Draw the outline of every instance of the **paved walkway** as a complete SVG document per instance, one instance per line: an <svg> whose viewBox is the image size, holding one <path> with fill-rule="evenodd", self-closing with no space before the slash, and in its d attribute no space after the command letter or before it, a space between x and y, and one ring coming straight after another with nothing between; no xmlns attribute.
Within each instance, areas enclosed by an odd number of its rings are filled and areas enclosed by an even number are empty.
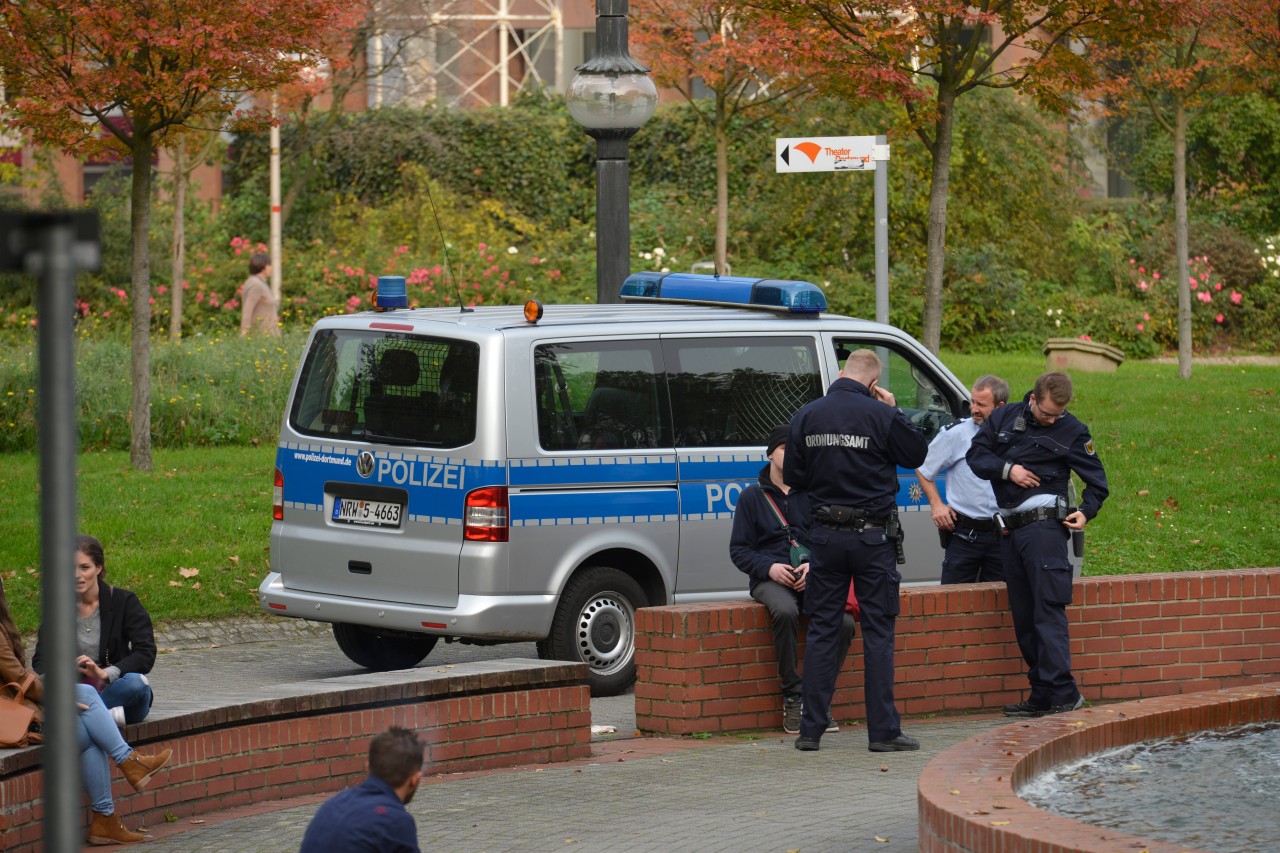
<svg viewBox="0 0 1280 853"><path fill-rule="evenodd" d="M593 723L615 725L619 734L593 737L593 758L574 762L483 773L429 777L409 807L417 822L422 849L456 851L658 851L872 851L898 853L917 850L916 779L924 764L945 747L1005 721L993 717L907 721L906 730L922 740L921 752L882 755L867 752L865 731L854 726L824 737L818 753L799 753L782 733L703 740L635 737L633 698L593 700ZM262 698L275 685L363 673L347 662L329 637L295 636L267 641L162 653L153 677L158 696L154 714L240 698ZM204 815L152 828L148 851L295 851L321 796ZM512 647L477 648L441 645L421 666L430 668L510 654Z"/></svg>

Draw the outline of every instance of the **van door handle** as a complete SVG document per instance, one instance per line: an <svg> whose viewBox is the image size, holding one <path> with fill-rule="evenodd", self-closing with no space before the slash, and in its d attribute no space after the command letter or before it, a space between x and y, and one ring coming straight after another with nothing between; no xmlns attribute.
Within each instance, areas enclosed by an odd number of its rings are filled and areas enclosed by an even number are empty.
<svg viewBox="0 0 1280 853"><path fill-rule="evenodd" d="M348 564L348 571L355 574L372 575L372 566L370 562L351 560Z"/></svg>

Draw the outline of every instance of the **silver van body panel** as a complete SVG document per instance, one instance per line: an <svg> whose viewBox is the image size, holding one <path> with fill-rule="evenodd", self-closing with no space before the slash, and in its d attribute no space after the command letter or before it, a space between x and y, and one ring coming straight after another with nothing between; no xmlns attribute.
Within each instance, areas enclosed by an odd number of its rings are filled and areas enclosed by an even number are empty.
<svg viewBox="0 0 1280 853"><path fill-rule="evenodd" d="M920 389L918 400L899 400L905 407L919 402L918 417L947 422L964 414L969 389L914 339L893 327L838 316L783 316L745 309L666 305L552 305L537 325L527 324L518 306L458 310L420 309L330 317L316 323L307 350L321 333L340 336L391 328L399 335L470 341L479 347L474 440L461 447L398 446L354 439L338 442L296 432L286 411L276 460L284 479L284 517L271 526L271 571L260 587L260 606L277 615L484 639L542 639L549 633L560 594L575 573L611 554L649 590L650 604L741 599L746 596L747 579L729 560L728 543L737 494L756 479L765 461L762 445L676 447L669 435L665 446L619 449L543 449L534 377L539 346L635 343L660 349L667 342L723 340L728 348L781 336L813 342L820 395L839 373L836 342L861 342L896 354L900 382ZM904 584L937 582L942 554L929 511L912 471L899 470L899 504L907 534ZM407 497L406 517L398 528L364 527L334 521L333 492L362 487L403 490ZM509 542L463 541L464 495L482 486L506 486L509 502ZM368 477L357 472L362 454L371 454L375 463ZM302 368L289 397L292 410Z"/></svg>

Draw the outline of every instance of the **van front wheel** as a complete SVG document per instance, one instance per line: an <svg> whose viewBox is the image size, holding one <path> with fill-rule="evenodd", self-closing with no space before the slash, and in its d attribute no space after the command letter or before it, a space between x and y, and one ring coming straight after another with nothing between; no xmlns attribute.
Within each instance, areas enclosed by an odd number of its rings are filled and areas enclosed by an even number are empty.
<svg viewBox="0 0 1280 853"><path fill-rule="evenodd" d="M622 693L635 681L635 609L647 606L647 598L638 583L625 573L611 567L595 566L583 569L568 582L559 602L548 638L538 643L540 658L586 662L590 667L589 685L593 696L608 696Z"/></svg>
<svg viewBox="0 0 1280 853"><path fill-rule="evenodd" d="M384 631L371 627L346 623L333 623L332 628L335 639L340 648L349 659L358 665L373 671L388 671L412 668L428 656L439 639L434 635L389 631Z"/></svg>

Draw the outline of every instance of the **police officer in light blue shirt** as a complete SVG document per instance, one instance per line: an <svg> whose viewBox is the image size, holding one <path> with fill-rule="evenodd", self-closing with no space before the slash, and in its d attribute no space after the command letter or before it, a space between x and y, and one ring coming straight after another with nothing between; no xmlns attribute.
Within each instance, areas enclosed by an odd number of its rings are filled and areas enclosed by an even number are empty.
<svg viewBox="0 0 1280 853"><path fill-rule="evenodd" d="M919 482L930 504L933 521L939 530L944 552L941 575L942 584L1000 581L1004 580L1000 536L992 519L998 508L991 484L975 475L965 459L974 437L991 412L1007 403L1009 392L1008 383L995 375L984 375L976 381L971 391L971 417L951 424L932 440L925 463L916 471ZM948 471L947 498L944 503L935 482L937 477Z"/></svg>

